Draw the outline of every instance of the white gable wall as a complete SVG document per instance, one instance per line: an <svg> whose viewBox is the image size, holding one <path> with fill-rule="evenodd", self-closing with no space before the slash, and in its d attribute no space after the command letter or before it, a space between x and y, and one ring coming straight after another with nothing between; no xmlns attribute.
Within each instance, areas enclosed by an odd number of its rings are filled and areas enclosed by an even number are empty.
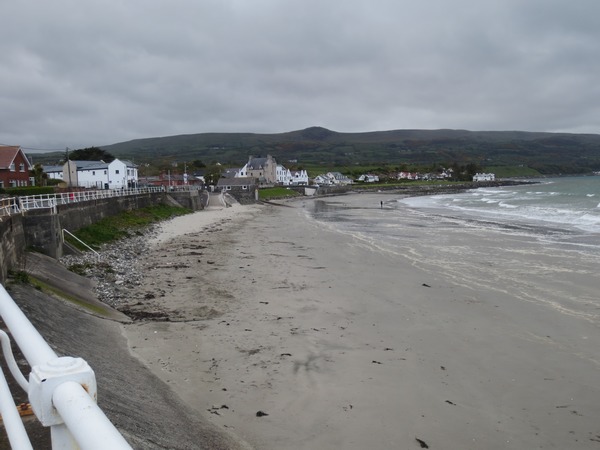
<svg viewBox="0 0 600 450"><path fill-rule="evenodd" d="M100 166L94 168L79 170L77 172L78 186L87 188L104 189L107 178L107 174L108 166Z"/></svg>
<svg viewBox="0 0 600 450"><path fill-rule="evenodd" d="M277 165L276 170L276 177L277 183L279 183L286 186L290 185L292 177L291 172L286 168L282 165Z"/></svg>
<svg viewBox="0 0 600 450"><path fill-rule="evenodd" d="M292 176L291 184L296 185L308 185L309 181L308 175L306 170L301 170L293 173Z"/></svg>
<svg viewBox="0 0 600 450"><path fill-rule="evenodd" d="M78 168L76 174L71 174L71 183L77 186L94 189L119 189L123 188L136 187L138 182L138 172L137 168L120 160L116 159L108 164L100 162L90 164L86 166ZM67 162L64 167L69 167ZM70 164L74 165L73 160ZM63 179L68 180L68 178Z"/></svg>

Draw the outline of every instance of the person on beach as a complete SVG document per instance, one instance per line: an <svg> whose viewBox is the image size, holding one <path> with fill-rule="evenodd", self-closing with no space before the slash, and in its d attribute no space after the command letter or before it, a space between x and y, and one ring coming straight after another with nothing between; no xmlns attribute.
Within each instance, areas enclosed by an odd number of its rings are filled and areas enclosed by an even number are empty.
<svg viewBox="0 0 600 450"><path fill-rule="evenodd" d="M383 201L380 201L380 206L382 210L383 207Z"/></svg>

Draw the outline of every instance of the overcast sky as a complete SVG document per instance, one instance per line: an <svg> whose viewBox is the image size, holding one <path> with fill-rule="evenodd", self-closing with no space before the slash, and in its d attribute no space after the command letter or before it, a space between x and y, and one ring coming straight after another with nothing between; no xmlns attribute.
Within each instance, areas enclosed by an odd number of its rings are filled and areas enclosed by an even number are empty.
<svg viewBox="0 0 600 450"><path fill-rule="evenodd" d="M138 138L209 132L285 132L317 125L343 132L415 128L436 129L555 131L600 133L600 0L235 0L0 0L0 144L20 145L26 148L62 149L105 145Z"/></svg>

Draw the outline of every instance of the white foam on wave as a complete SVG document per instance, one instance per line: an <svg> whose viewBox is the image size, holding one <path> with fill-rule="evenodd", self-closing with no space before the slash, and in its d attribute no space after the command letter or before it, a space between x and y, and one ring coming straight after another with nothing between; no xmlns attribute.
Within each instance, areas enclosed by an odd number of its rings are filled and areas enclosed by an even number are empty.
<svg viewBox="0 0 600 450"><path fill-rule="evenodd" d="M497 219L502 223L508 221L515 223L545 224L559 229L565 227L595 233L600 232L600 216L597 212L600 208L600 203L586 204L567 200L559 190L549 192L529 190L515 190L481 189L475 192L453 195L445 195L430 197L416 197L399 200L403 204L416 209L425 208L448 209L466 214L471 217L480 218L491 220ZM588 191L587 197L594 197L595 193ZM583 191L582 196L587 192Z"/></svg>

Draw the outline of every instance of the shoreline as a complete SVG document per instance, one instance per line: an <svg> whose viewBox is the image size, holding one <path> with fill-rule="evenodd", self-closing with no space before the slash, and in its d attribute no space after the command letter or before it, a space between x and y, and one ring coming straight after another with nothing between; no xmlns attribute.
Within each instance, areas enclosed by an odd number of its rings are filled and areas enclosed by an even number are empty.
<svg viewBox="0 0 600 450"><path fill-rule="evenodd" d="M374 249L366 243L309 220L304 210L312 198L291 201L292 208L264 205L239 208L230 220L190 233L173 222L165 225L175 240L162 240L148 256L147 268L156 263L141 294L148 293L149 288L164 291L153 300L172 313L173 320L140 322L122 326L132 352L199 414L258 449L357 449L418 448L421 441L431 448L584 448L593 440L598 407L585 401L596 393L585 390L594 383L595 363L568 349L582 347L571 334L591 335L591 325L552 316L553 312L514 300L500 289L481 292L464 284L455 284L425 261L415 266L408 258ZM557 341L548 337L562 323L570 325Z"/></svg>
<svg viewBox="0 0 600 450"><path fill-rule="evenodd" d="M376 250L365 243L309 220L305 207L322 196L285 199L285 208L275 202L204 210L163 223L153 230L146 252L129 265L145 275L138 284L126 287L129 313L151 313L146 318L120 327L132 353L199 415L255 447L266 450L419 448L421 441L431 448L583 448L600 435L594 420L600 412L594 387L594 374L600 363L576 352L593 347L594 340L578 341L578 335L597 339L593 329L570 318L556 318L549 311L516 301L501 288L483 292L445 277L431 264ZM404 195L404 191L360 192L373 195Z"/></svg>
<svg viewBox="0 0 600 450"><path fill-rule="evenodd" d="M356 184L344 186L324 186L320 187L327 193L321 194L317 194L313 197L332 196L350 194L371 193L391 193L396 192L400 194L410 196L433 195L437 195L453 193L482 188L512 186L532 184L537 184L538 181L509 179L484 182L458 182L454 184L450 184L436 183L427 185L423 184L415 186L411 186L412 182L408 182L404 185L391 185L393 186L380 185L371 187L366 184L361 184L359 189Z"/></svg>

